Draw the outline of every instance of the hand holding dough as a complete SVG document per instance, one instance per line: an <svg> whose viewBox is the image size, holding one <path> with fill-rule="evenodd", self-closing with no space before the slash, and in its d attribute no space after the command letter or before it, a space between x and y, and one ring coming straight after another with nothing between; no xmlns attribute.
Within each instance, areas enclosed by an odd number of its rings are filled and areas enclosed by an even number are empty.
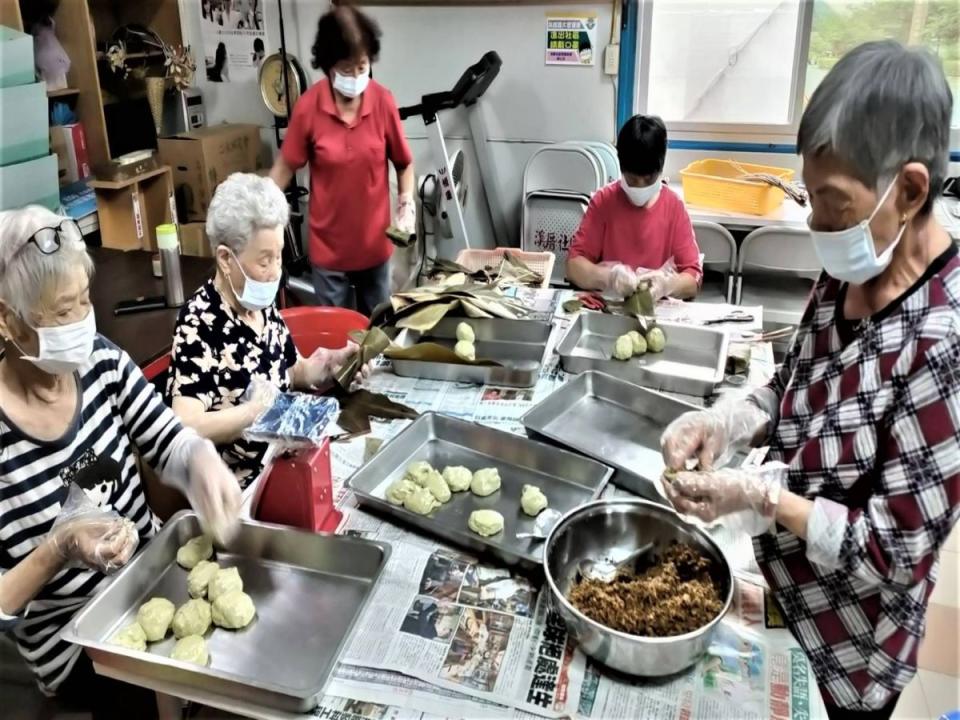
<svg viewBox="0 0 960 720"><path fill-rule="evenodd" d="M501 480L497 468L486 468L477 471L473 476L470 487L471 491L476 495L483 497L488 496L500 489L501 485Z"/></svg>
<svg viewBox="0 0 960 720"><path fill-rule="evenodd" d="M208 560L213 554L212 540L206 536L197 536L188 541L178 549L176 559L179 564L186 569L191 570L202 560Z"/></svg>
<svg viewBox="0 0 960 720"><path fill-rule="evenodd" d="M142 629L148 642L156 642L164 638L171 623L176 609L172 602L164 598L152 598L140 607L137 614L137 621Z"/></svg>
<svg viewBox="0 0 960 720"><path fill-rule="evenodd" d="M504 526L504 518L500 513L494 510L483 509L472 512L468 519L468 528L477 534L483 537L488 537L501 532Z"/></svg>
<svg viewBox="0 0 960 720"><path fill-rule="evenodd" d="M548 501L546 496L538 487L528 484L523 486L521 498L521 506L524 513L531 516L536 516L548 506Z"/></svg>
<svg viewBox="0 0 960 720"><path fill-rule="evenodd" d="M112 644L128 648L133 650L146 651L146 636L143 629L138 622L134 622L114 634L110 641Z"/></svg>
<svg viewBox="0 0 960 720"><path fill-rule="evenodd" d="M177 609L173 618L172 626L175 637L182 638L193 635L204 635L210 627L212 617L210 604L206 601L201 599L192 599Z"/></svg>
<svg viewBox="0 0 960 720"><path fill-rule="evenodd" d="M210 602L214 602L219 597L227 592L236 591L242 591L243 587L243 582L236 567L230 567L218 570L209 583L207 593L207 597Z"/></svg>
<svg viewBox="0 0 960 720"><path fill-rule="evenodd" d="M449 466L444 469L442 475L448 486L452 492L461 492L469 489L474 474L468 468L461 466Z"/></svg>
<svg viewBox="0 0 960 720"><path fill-rule="evenodd" d="M177 641L170 655L171 659L202 665L206 665L209 659L209 655L206 642L200 635L189 635Z"/></svg>
<svg viewBox="0 0 960 720"><path fill-rule="evenodd" d="M234 590L219 596L213 604L212 613L212 620L217 626L227 629L240 629L247 626L252 620L255 614L255 608L252 600L249 595L239 590Z"/></svg>
<svg viewBox="0 0 960 720"><path fill-rule="evenodd" d="M196 564L189 574L187 580L188 593L193 598L205 598L207 591L209 582L220 568L216 562L202 560Z"/></svg>

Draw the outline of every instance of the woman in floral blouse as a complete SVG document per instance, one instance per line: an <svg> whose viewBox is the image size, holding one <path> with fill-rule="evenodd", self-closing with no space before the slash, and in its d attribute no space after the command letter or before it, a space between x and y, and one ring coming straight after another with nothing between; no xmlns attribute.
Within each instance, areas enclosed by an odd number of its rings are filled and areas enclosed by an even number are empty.
<svg viewBox="0 0 960 720"><path fill-rule="evenodd" d="M960 516L960 262L955 245L931 212L947 175L952 96L940 64L933 55L888 41L861 45L839 61L814 92L799 127L798 149L803 158L803 178L811 199L810 232L825 271L815 288L785 362L769 384L740 402L722 402L710 409L681 416L666 431L662 443L667 466L680 472L664 486L678 511L744 528L753 534L757 559L816 675L830 718L890 718L902 690L915 674L927 603L938 575L939 550ZM735 444L770 445L772 462L751 470L712 469ZM688 460L697 460L702 472L684 472Z"/></svg>
<svg viewBox="0 0 960 720"><path fill-rule="evenodd" d="M255 479L261 470L265 444L243 440L242 435L271 400L271 393L257 393L247 401L240 401L252 380L264 381L280 391L317 388L329 382L338 368L348 361L357 348L351 344L339 350L319 349L307 359L299 356L288 329L274 304L281 275L281 258L289 209L284 195L271 180L252 174L234 173L217 188L209 209L206 230L216 257L217 276L200 287L182 309L176 326L167 394L175 413L189 426L215 443L228 466L235 472L242 488Z"/></svg>

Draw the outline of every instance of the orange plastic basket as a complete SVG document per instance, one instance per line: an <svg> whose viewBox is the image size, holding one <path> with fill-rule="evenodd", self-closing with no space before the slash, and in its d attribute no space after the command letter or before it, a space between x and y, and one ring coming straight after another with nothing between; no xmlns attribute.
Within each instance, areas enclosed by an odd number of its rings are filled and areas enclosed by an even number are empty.
<svg viewBox="0 0 960 720"><path fill-rule="evenodd" d="M693 162L680 172L685 204L755 215L766 215L780 206L785 196L783 191L760 181L739 179L744 175L754 173L764 173L774 175L787 182L793 179L794 171L789 169L717 159L706 159Z"/></svg>
<svg viewBox="0 0 960 720"><path fill-rule="evenodd" d="M524 251L514 248L504 248L500 247L493 249L464 249L458 254L456 262L473 272L486 268L498 269L503 260L505 252L509 251L511 256L524 263L533 271L541 275L544 279L541 288L548 288L555 263L555 255L551 252L540 252Z"/></svg>

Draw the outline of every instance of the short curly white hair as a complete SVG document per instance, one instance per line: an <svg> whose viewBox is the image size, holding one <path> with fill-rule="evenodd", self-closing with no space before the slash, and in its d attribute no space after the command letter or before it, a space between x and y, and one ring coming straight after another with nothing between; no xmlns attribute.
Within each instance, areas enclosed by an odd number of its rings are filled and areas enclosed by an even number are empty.
<svg viewBox="0 0 960 720"><path fill-rule="evenodd" d="M0 212L0 301L12 309L22 318L27 319L29 314L40 310L44 294L54 289L78 267L83 269L92 278L94 267L80 233L61 235L61 247L55 252L45 254L35 247L26 245L30 238L40 229L57 227L70 219L59 215L42 206L32 205L19 209Z"/></svg>
<svg viewBox="0 0 960 720"><path fill-rule="evenodd" d="M271 179L248 173L233 173L217 187L209 207L206 223L206 232L214 253L220 245L225 245L238 255L258 231L287 225L289 218L289 207L283 192Z"/></svg>

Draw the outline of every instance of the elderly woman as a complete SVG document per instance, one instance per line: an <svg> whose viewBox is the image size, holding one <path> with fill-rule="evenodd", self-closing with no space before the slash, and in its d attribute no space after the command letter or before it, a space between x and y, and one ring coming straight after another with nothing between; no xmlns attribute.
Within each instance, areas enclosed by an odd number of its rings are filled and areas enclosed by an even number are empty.
<svg viewBox="0 0 960 720"><path fill-rule="evenodd" d="M960 265L954 245L931 211L946 176L952 97L939 63L928 53L883 41L860 46L841 59L817 88L803 116L798 137L804 180L812 201L810 232L824 269L784 363L770 383L744 400L681 416L664 432L663 449L667 467L680 471L665 485L677 510L709 520L722 516L752 532L758 561L818 679L831 718L887 718L916 669L918 647L924 634L926 606L938 574L938 551L960 516ZM731 446L743 443L770 445L772 461L754 470L712 469ZM696 459L700 472L681 472Z"/></svg>
<svg viewBox="0 0 960 720"><path fill-rule="evenodd" d="M201 286L182 309L176 326L167 392L175 413L189 426L216 444L223 458L245 488L260 472L266 444L244 440L242 435L272 399L271 393L257 392L244 401L244 393L250 385L285 391L292 389L312 390L330 382L336 370L350 359L357 347L351 344L339 350L318 349L310 358L300 357L285 323L274 304L280 281L282 252L289 211L285 196L271 180L252 174L234 173L218 187L209 207L206 230L216 257L216 276Z"/></svg>
<svg viewBox="0 0 960 720"><path fill-rule="evenodd" d="M164 480L184 491L210 531L222 537L229 533L239 510L239 490L210 443L182 426L125 352L97 334L89 293L93 267L76 222L36 206L0 213L0 535L0 629L12 629L21 652L46 693L61 693L96 710L133 700L128 688L119 683L107 690L79 649L60 640L59 633L72 617L106 582L106 573L126 564L137 545L153 536L158 523L147 504L138 469L137 454L157 469ZM155 704L148 694L146 714L124 707L124 712L136 717L157 713ZM72 508L84 513L60 513L69 496Z"/></svg>
<svg viewBox="0 0 960 720"><path fill-rule="evenodd" d="M323 78L305 92L294 107L290 125L270 175L284 189L299 168L310 164L309 249L316 297L321 305L348 306L352 285L360 312L369 317L376 306L389 300L389 261L394 248L385 233L391 221L388 161L395 167L399 197L393 220L397 227L407 233L415 232L414 176L413 159L392 94L370 77L372 63L376 61L380 50L380 29L372 19L353 7L336 7L319 18L313 49L313 67L323 72Z"/></svg>

